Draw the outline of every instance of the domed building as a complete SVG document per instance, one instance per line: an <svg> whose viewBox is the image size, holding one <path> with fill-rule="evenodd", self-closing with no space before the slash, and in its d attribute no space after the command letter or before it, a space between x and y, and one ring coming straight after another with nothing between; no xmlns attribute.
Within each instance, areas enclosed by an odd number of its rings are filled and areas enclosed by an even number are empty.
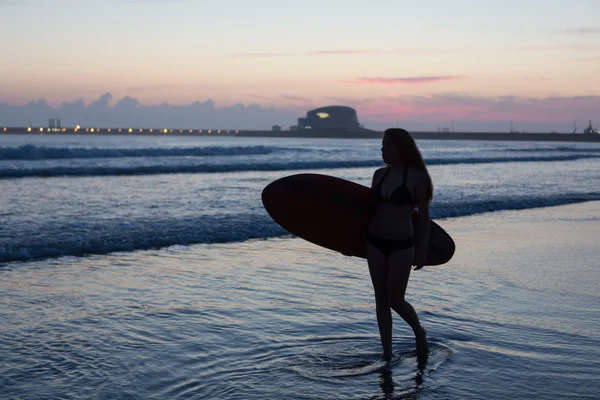
<svg viewBox="0 0 600 400"><path fill-rule="evenodd" d="M334 130L352 131L364 129L359 124L356 110L350 107L344 106L327 106L308 111L305 118L298 118L298 123L297 130Z"/></svg>

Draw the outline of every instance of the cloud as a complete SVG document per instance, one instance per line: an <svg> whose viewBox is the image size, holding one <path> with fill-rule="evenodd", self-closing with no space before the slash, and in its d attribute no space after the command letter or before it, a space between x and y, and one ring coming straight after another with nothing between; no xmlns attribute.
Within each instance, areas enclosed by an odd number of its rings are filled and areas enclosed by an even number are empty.
<svg viewBox="0 0 600 400"><path fill-rule="evenodd" d="M270 101L274 99L271 97L266 96L258 94L248 94L248 96L261 100L266 100Z"/></svg>
<svg viewBox="0 0 600 400"><path fill-rule="evenodd" d="M94 102L90 103L88 107L94 109L106 109L110 106L110 102L114 99L111 93L106 93L101 96L101 97L94 101Z"/></svg>
<svg viewBox="0 0 600 400"><path fill-rule="evenodd" d="M259 94L247 94L251 97L271 104L278 104L280 109L297 110L303 112L308 109L317 107L315 104L313 99L306 97L294 95L282 94L275 96L267 96Z"/></svg>
<svg viewBox="0 0 600 400"><path fill-rule="evenodd" d="M217 85L199 84L185 84L187 85L179 84L160 84L158 85L153 85L133 86L125 87L124 90L128 92L143 92L147 91L176 90L188 89L192 88L197 89L204 89L215 88Z"/></svg>
<svg viewBox="0 0 600 400"><path fill-rule="evenodd" d="M115 106L115 109L122 109L131 111L139 107L141 104L138 100L129 96L126 96L119 100Z"/></svg>
<svg viewBox="0 0 600 400"><path fill-rule="evenodd" d="M270 129L272 125L279 124L287 128L292 125L310 109L333 104L347 105L356 109L360 120L368 129L384 129L399 123L410 130L435 130L440 126L448 126L455 120L457 130L509 131L511 119L516 129L543 132L573 132L573 121L577 121L580 128L590 119L597 120L600 107L600 96L558 96L541 98L525 97L511 95L487 97L458 92L448 92L419 96L384 96L364 98L332 97L314 99L287 94L269 97L258 94L254 95L261 104L246 104L238 103L228 106L218 106L213 100L196 101L188 105L144 104L129 95L115 100L108 91L89 104L80 99L54 107L41 98L20 106L0 102L0 121L7 126L46 126L49 118L61 118L63 126L106 127L195 129Z"/></svg>
<svg viewBox="0 0 600 400"><path fill-rule="evenodd" d="M340 83L359 85L393 85L397 84L410 85L416 85L425 84L443 81L451 81L465 78L460 76L426 76L422 77L397 77L393 78L375 77L361 77L348 81L340 81Z"/></svg>
<svg viewBox="0 0 600 400"><path fill-rule="evenodd" d="M78 124L85 127L103 128L110 127L200 129L269 129L274 124L290 125L296 122L299 115L298 111L266 107L256 104L245 105L241 103L219 107L210 99L202 102L196 101L188 105L170 105L166 103L147 105L130 96L125 96L113 103L113 96L108 91L89 104L80 99L54 107L42 99L32 101L22 106L13 105L0 102L0 121L7 126L46 126L49 118L61 118L62 126L74 126Z"/></svg>
<svg viewBox="0 0 600 400"><path fill-rule="evenodd" d="M513 96L483 97L448 93L409 99L414 105L430 111L444 113L451 117L452 113L466 119L518 119L531 121L540 120L561 121L579 119L584 119L595 114L600 104L600 96L580 96L536 98Z"/></svg>
<svg viewBox="0 0 600 400"><path fill-rule="evenodd" d="M583 27L581 28L569 29L563 32L570 35L585 35L596 34L600 34L600 27Z"/></svg>
<svg viewBox="0 0 600 400"><path fill-rule="evenodd" d="M376 130L396 125L398 120L403 126L418 130L436 130L438 126L447 126L453 121L460 121L459 129L475 130L508 131L511 119L515 122L516 129L543 132L557 131L562 132L572 132L574 120L580 121L579 126L587 125L587 121L596 117L600 108L600 96L561 96L538 98L515 96L511 95L490 97L476 96L465 93L439 93L425 96L386 96L365 98L337 97L329 97L327 101L350 106L357 109L361 123Z"/></svg>
<svg viewBox="0 0 600 400"><path fill-rule="evenodd" d="M312 103L314 101L311 99L306 97L291 95L282 95L282 98L286 100L288 100L294 102L308 103Z"/></svg>

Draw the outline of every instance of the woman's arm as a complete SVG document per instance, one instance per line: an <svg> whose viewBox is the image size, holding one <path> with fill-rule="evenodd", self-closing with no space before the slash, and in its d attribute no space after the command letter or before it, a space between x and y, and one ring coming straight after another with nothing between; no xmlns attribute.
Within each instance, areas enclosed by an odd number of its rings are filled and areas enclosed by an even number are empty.
<svg viewBox="0 0 600 400"><path fill-rule="evenodd" d="M383 168L378 168L380 169L375 170L372 177L371 188L372 189L375 187L379 180L379 175Z"/></svg>
<svg viewBox="0 0 600 400"><path fill-rule="evenodd" d="M417 223L415 227L415 252L413 264L416 266L415 270L421 269L424 265L426 258L427 247L429 238L430 224L429 199L427 195L427 178L424 172L419 171L419 179L415 189L416 201L419 215Z"/></svg>

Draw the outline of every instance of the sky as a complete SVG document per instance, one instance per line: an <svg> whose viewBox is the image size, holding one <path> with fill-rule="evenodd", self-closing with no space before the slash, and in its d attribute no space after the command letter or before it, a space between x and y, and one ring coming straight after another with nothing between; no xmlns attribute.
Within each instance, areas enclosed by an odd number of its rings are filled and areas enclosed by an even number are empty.
<svg viewBox="0 0 600 400"><path fill-rule="evenodd" d="M183 128L234 128L269 129L273 124L292 125L310 109L330 105L354 106L364 126L375 130L398 125L414 130L433 130L455 124L455 130L509 131L511 119L516 130L572 132L576 124L581 132L590 119L600 122L600 0L507 0L494 2L475 0L432 0L419 2L396 0L253 0L0 0L0 125L46 124L48 117L61 117L64 124L133 124L140 127L171 125Z"/></svg>

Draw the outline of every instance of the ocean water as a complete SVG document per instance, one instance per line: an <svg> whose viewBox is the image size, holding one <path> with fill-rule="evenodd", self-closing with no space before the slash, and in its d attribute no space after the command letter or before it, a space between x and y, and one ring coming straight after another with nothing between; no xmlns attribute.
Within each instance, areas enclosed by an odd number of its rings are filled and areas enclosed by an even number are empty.
<svg viewBox="0 0 600 400"><path fill-rule="evenodd" d="M368 185L374 169L381 165L379 140L273 139L228 137L38 136L0 135L0 341L0 398L244 398L356 398L597 398L600 387L600 299L597 288L600 281L597 236L600 231L600 145L532 142L418 141L436 186L432 215L457 239L457 255L448 265L415 272L407 291L430 334L431 352L426 366L416 364L413 339L401 320L394 325L394 362L386 368L378 359L380 350L370 281L364 260L347 258L289 236L268 217L259 200L262 188L279 177L307 171L332 175Z"/></svg>

